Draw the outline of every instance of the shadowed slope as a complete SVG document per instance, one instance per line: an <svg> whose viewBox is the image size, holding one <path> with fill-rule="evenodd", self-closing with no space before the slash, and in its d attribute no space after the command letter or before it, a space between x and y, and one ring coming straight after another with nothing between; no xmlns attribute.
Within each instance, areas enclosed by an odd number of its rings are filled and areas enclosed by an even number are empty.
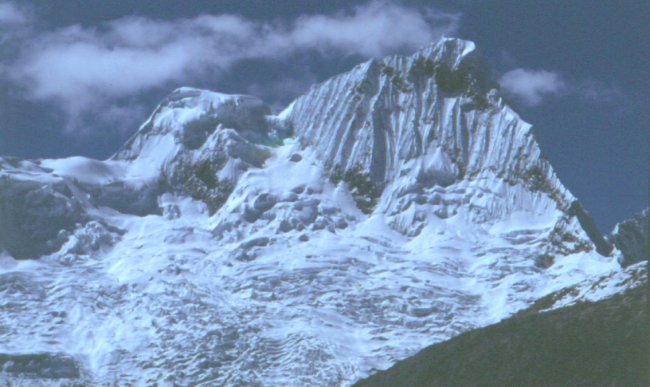
<svg viewBox="0 0 650 387"><path fill-rule="evenodd" d="M463 334L446 342L434 345L384 371L359 382L356 386L388 386L489 385L500 386L509 385L532 386L552 385L575 386L648 386L648 365L647 289L643 286L608 299L594 303L584 303L546 313L512 318L491 326Z"/></svg>

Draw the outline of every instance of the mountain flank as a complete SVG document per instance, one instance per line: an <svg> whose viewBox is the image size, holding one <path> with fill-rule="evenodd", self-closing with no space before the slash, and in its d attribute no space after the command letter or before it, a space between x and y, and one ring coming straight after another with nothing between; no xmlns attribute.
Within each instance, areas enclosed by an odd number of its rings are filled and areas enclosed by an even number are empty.
<svg viewBox="0 0 650 387"><path fill-rule="evenodd" d="M358 387L398 386L516 386L650 386L649 372L647 289L642 286L610 298L593 303L587 302L544 313L516 316L494 325L462 334L448 341L428 347L412 357L357 383Z"/></svg>

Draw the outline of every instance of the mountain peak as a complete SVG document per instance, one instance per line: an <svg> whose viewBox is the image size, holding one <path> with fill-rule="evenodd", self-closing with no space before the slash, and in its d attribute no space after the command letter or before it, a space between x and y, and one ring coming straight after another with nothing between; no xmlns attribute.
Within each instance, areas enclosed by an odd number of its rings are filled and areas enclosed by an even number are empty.
<svg viewBox="0 0 650 387"><path fill-rule="evenodd" d="M443 63L453 69L457 69L465 58L476 52L476 44L472 41L451 37L443 37L436 42L433 42L419 50L413 56L417 56L419 55L431 59L437 63Z"/></svg>
<svg viewBox="0 0 650 387"><path fill-rule="evenodd" d="M233 95L186 87L181 87L172 92L161 102L148 119L125 145L122 149L113 156L113 160L131 160L143 157L151 157L153 152L160 158L169 158L182 149L198 149L210 135L219 127L235 129L243 136L255 141L260 141L268 135L267 131L266 116L270 114L270 108L259 98L246 95ZM147 147L153 143L157 144L154 149ZM163 149L161 142L165 142L167 149Z"/></svg>
<svg viewBox="0 0 650 387"><path fill-rule="evenodd" d="M451 38L444 38L409 56L396 55L379 60L372 60L358 66L349 72L336 76L312 89L293 103L290 118L298 135L305 143L316 146L323 152L322 159L332 167L338 165L345 169L360 168L371 174L373 181L382 184L392 179L398 171L394 165L384 165L398 160L404 161L425 154L428 148L439 145L450 138L436 141L437 128L441 125L440 118L450 112L443 109L457 109L474 114L475 118L484 118L501 107L494 82L487 67L476 53L474 42ZM504 113L509 121L521 121L515 113L508 109ZM445 145L461 147L458 133ZM369 128L373 135L368 135L360 128ZM405 128L413 123L413 130ZM527 132L529 128L522 127L522 131ZM361 148L354 149L357 143Z"/></svg>
<svg viewBox="0 0 650 387"><path fill-rule="evenodd" d="M425 185L445 185L465 180L477 181L492 176L498 180L510 181L535 179L529 183L546 190L566 208L573 199L556 178L550 166L542 157L529 125L501 101L494 81L472 42L453 38L444 38L409 56L393 56L365 63L347 73L336 76L312 89L294 102L288 118L303 146L313 147L330 170L355 171L367 176L380 190L402 176L414 173L430 177ZM414 163L429 166L424 170L415 171L406 166Z"/></svg>

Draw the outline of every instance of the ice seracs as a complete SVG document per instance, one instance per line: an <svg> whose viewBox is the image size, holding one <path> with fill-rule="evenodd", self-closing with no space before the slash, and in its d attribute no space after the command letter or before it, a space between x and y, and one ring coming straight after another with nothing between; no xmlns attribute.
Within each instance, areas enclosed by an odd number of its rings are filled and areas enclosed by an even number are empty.
<svg viewBox="0 0 650 387"><path fill-rule="evenodd" d="M0 255L0 297L6 305L0 317L0 354L49 354L53 358L75 359L81 383L264 385L347 385L376 369L384 368L434 342L502 319L551 294L562 294L560 306L582 299L598 299L640 284L647 274L635 266L620 268L621 250L602 251L602 237L590 225L589 217L542 156L530 126L500 99L498 90L473 43L448 37L412 55L372 60L312 88L275 117L260 99L181 87L164 100L122 149L107 161L78 158L43 160L0 159ZM17 381L26 376L0 371L0 380ZM592 292L589 285L597 282L603 286ZM44 385L55 379L38 376ZM28 263L13 258L39 258Z"/></svg>

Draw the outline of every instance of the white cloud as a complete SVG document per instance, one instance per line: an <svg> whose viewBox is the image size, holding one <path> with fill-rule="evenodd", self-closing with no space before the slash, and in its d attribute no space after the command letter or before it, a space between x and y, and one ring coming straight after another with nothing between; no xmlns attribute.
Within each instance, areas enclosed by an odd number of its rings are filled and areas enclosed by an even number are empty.
<svg viewBox="0 0 650 387"><path fill-rule="evenodd" d="M27 14L22 9L18 8L15 4L8 2L0 2L0 26L4 25L8 26L25 23L28 19Z"/></svg>
<svg viewBox="0 0 650 387"><path fill-rule="evenodd" d="M456 32L459 15L439 12L428 9L409 8L386 2L373 2L363 7L359 7L350 15L324 16L311 16L299 18L290 34L292 40L296 46L337 48L371 57L377 57L385 55L401 48L414 49L443 35Z"/></svg>
<svg viewBox="0 0 650 387"><path fill-rule="evenodd" d="M0 0L0 49L7 50L11 52L15 51L19 44L19 41L29 34L32 20L30 9L24 6L18 6L14 3ZM7 58L5 53L0 50L0 62L5 62Z"/></svg>
<svg viewBox="0 0 650 387"><path fill-rule="evenodd" d="M528 106L538 106L548 99L554 97L569 97L591 103L608 103L624 97L620 89L614 85L592 80L568 80L558 73L544 70L534 70L518 68L504 73L499 80L502 89L509 95Z"/></svg>
<svg viewBox="0 0 650 387"><path fill-rule="evenodd" d="M592 80L585 80L572 87L572 92L585 100L592 102L608 103L620 99L624 98L624 94L618 87L614 85Z"/></svg>
<svg viewBox="0 0 650 387"><path fill-rule="evenodd" d="M548 96L559 95L567 90L567 85L559 73L542 70L533 70L519 68L506 72L499 80L501 87L509 94L529 106L536 106L542 103L543 99Z"/></svg>
<svg viewBox="0 0 650 387"><path fill-rule="evenodd" d="M245 93L259 97L270 103L271 111L279 112L286 107L286 104L298 95L305 93L310 86L318 82L318 77L307 69L302 69L299 74L295 74L291 77L287 76L261 83L252 83L246 86Z"/></svg>
<svg viewBox="0 0 650 387"><path fill-rule="evenodd" d="M71 26L27 39L18 60L11 67L11 78L29 93L30 98L58 102L71 121L102 105L109 105L118 99L131 96L170 84L192 83L208 74L213 77L224 73L243 59L281 59L294 52L305 49L317 49L323 54L357 54L367 57L380 56L399 51L412 50L446 34L454 34L460 16L425 8L412 8L385 1L374 1L343 14L302 16L291 22L260 23L234 15L202 15L194 18L164 21L138 17L128 17L112 21L97 27Z"/></svg>

